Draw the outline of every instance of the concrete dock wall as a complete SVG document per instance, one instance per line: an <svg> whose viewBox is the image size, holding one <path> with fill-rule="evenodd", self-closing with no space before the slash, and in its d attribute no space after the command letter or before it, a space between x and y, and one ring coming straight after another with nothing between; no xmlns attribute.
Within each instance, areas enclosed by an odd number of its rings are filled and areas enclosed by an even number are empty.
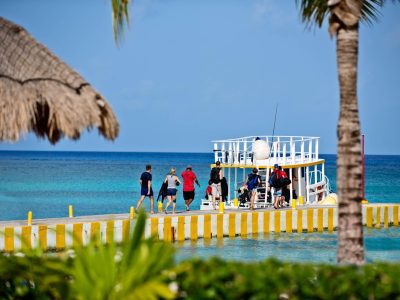
<svg viewBox="0 0 400 300"><path fill-rule="evenodd" d="M276 210L266 209L253 212L237 210L226 211L222 215L216 212L200 211L187 212L174 215L155 214L146 220L145 237L154 236L159 239L170 241L196 240L200 238L215 238L245 236L252 234L285 232L289 234L293 232L309 233L313 232L334 231L337 227L337 206L331 206L303 206L296 209L286 209ZM0 251L11 252L24 248L40 247L44 250L60 250L79 245L85 245L92 239L97 239L98 243L105 243L113 241L120 242L128 238L133 231L135 219L130 220L128 214L118 218L112 215L99 217L80 217L76 219L58 219L55 225L52 218L30 226L16 225L11 222L0 225ZM363 226L379 228L399 225L400 204L368 204L363 206Z"/></svg>

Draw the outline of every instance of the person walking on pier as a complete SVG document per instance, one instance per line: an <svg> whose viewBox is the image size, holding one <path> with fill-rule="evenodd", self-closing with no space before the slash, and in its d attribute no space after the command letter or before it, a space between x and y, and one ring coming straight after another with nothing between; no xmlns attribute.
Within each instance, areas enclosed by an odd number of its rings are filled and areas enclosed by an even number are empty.
<svg viewBox="0 0 400 300"><path fill-rule="evenodd" d="M189 205L193 202L195 195L195 190L194 183L196 183L200 188L200 185L195 173L192 170L192 166L188 164L185 171L183 171L181 175L183 179L183 196L185 201L186 211L190 210Z"/></svg>
<svg viewBox="0 0 400 300"><path fill-rule="evenodd" d="M258 169L254 167L252 173L248 175L248 179L246 183L248 191L249 191L250 195L250 209L253 210L254 210L254 200L256 195L257 189L257 188L261 183L261 179L259 175L258 174Z"/></svg>
<svg viewBox="0 0 400 300"><path fill-rule="evenodd" d="M154 197L152 187L152 182L151 165L147 164L149 165L146 165L146 171L142 173L140 178L141 192L141 196L139 200L137 205L136 210L138 210L142 203L145 197L148 196L150 199L150 213L153 214L154 212Z"/></svg>
<svg viewBox="0 0 400 300"><path fill-rule="evenodd" d="M164 181L164 182L168 184L167 191L167 197L168 201L164 210L165 214L167 214L169 205L173 202L172 207L172 213L175 214L176 203L177 195L177 186L181 183L179 179L175 174L176 173L176 169L175 168L171 168L170 172L166 177Z"/></svg>
<svg viewBox="0 0 400 300"><path fill-rule="evenodd" d="M210 179L212 183L211 185L212 189L212 201L213 209L216 210L216 199L217 197L220 201L222 197L221 184L222 174L222 170L220 166L220 162L218 160L216 163L216 167L212 168L211 171L210 175Z"/></svg>

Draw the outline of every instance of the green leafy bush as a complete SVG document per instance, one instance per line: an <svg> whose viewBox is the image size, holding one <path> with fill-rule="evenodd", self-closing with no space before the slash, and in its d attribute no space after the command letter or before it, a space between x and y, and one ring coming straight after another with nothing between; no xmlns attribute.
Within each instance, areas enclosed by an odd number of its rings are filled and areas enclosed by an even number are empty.
<svg viewBox="0 0 400 300"><path fill-rule="evenodd" d="M369 264L361 267L314 264L285 263L274 260L269 260L258 263L251 263L229 262L215 258L206 261L200 260L193 260L184 262L177 266L177 280L179 287L178 297L190 299L400 299L400 264Z"/></svg>

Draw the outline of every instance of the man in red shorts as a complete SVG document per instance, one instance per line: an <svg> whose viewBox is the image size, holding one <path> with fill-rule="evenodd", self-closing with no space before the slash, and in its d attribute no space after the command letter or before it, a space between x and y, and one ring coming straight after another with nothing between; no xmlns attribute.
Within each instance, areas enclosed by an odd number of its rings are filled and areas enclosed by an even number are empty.
<svg viewBox="0 0 400 300"><path fill-rule="evenodd" d="M183 195L185 202L186 210L189 211L189 205L193 202L195 195L194 181L200 188L200 185L197 178L195 173L192 170L192 166L188 165L185 171L183 171L181 175L183 179Z"/></svg>

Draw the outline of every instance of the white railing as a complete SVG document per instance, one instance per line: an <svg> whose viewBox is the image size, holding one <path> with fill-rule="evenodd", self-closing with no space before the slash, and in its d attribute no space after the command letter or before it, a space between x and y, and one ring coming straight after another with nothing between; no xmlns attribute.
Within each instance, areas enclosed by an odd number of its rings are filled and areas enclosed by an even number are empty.
<svg viewBox="0 0 400 300"><path fill-rule="evenodd" d="M293 136L250 136L239 138L213 141L215 160L225 164L253 165L272 164L277 163L285 165L310 162L319 160L319 137ZM256 139L257 138L266 141L270 149L270 154L267 160L256 161L253 156L252 147Z"/></svg>

